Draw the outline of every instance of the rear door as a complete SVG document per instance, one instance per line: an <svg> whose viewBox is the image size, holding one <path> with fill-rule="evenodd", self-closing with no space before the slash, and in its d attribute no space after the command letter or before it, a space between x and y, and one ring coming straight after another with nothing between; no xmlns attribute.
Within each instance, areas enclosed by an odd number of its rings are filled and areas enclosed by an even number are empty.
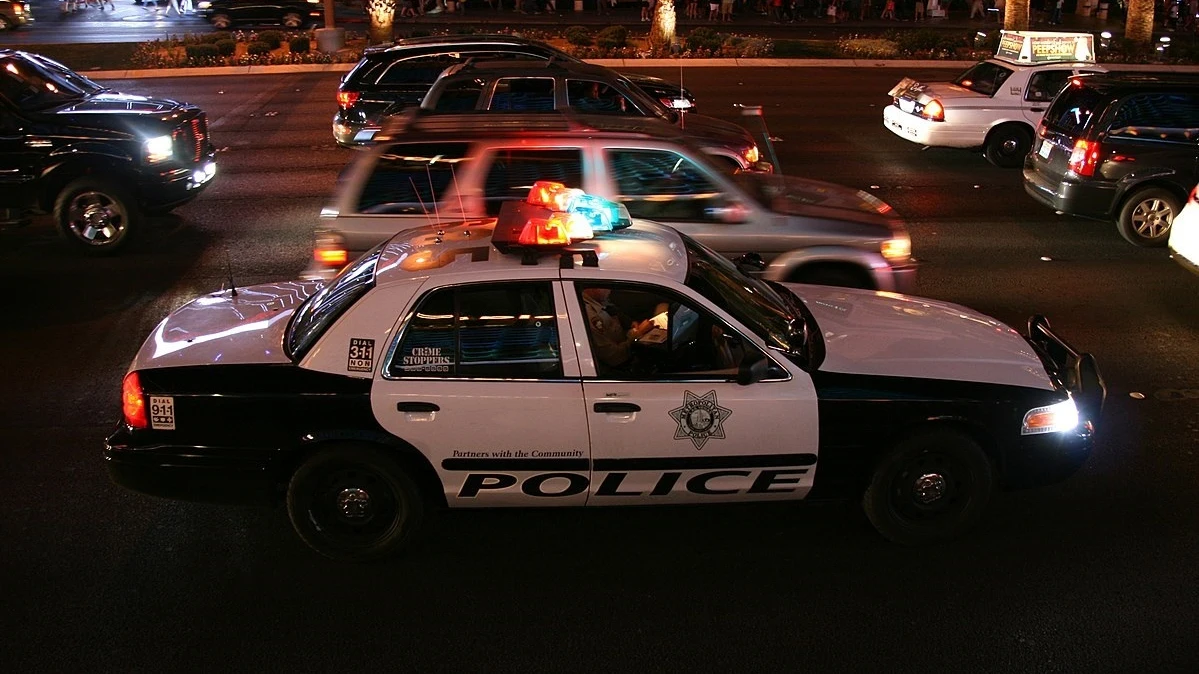
<svg viewBox="0 0 1199 674"><path fill-rule="evenodd" d="M1180 190L1188 193L1197 181L1196 164L1199 153L1199 94L1185 91L1159 91L1134 94L1123 100L1115 110L1103 136L1101 155L1110 159L1101 169L1105 179L1119 181L1127 176L1130 186L1135 186L1138 176L1149 173L1173 182Z"/></svg>

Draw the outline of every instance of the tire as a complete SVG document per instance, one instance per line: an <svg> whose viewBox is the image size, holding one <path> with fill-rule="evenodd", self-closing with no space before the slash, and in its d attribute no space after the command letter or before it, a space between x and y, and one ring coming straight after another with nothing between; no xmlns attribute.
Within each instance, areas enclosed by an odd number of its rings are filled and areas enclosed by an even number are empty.
<svg viewBox="0 0 1199 674"><path fill-rule="evenodd" d="M365 561L382 558L396 553L412 540L424 518L425 508L419 488L395 459L382 450L367 445L339 444L320 450L305 461L291 477L286 500L289 517L298 536L315 551L329 558L342 561Z"/></svg>
<svg viewBox="0 0 1199 674"><path fill-rule="evenodd" d="M303 22L303 18L300 14L293 12L286 12L282 18L282 25L287 28L292 29L296 29L302 26Z"/></svg>
<svg viewBox="0 0 1199 674"><path fill-rule="evenodd" d="M863 498L863 510L873 525L886 538L902 545L916 545L951 540L970 530L980 519L995 487L991 462L976 442L960 433L945 428L920 433L900 443L876 467L869 486Z"/></svg>
<svg viewBox="0 0 1199 674"><path fill-rule="evenodd" d="M230 28L233 23L231 18L228 14L220 13L216 13L210 18L210 22L213 27L219 30L226 30Z"/></svg>
<svg viewBox="0 0 1199 674"><path fill-rule="evenodd" d="M1119 232L1129 242L1142 247L1161 247L1167 245L1173 220L1181 210L1183 203L1177 196L1162 188L1148 188L1135 193L1126 200L1121 210L1116 224Z"/></svg>
<svg viewBox="0 0 1199 674"><path fill-rule="evenodd" d="M790 277L791 282L807 284L833 286L859 289L874 290L876 286L866 272L848 266L819 264L808 268L802 268Z"/></svg>
<svg viewBox="0 0 1199 674"><path fill-rule="evenodd" d="M60 192L55 202L54 215L60 231L67 241L90 255L106 255L113 254L124 248L137 228L140 218L137 207L124 189L106 180L86 177L74 180Z"/></svg>
<svg viewBox="0 0 1199 674"><path fill-rule="evenodd" d="M1016 124L1006 124L993 129L987 137L984 148L984 155L991 164L1003 168L1018 168L1022 166L1025 158L1030 153L1033 137L1031 131L1022 125Z"/></svg>

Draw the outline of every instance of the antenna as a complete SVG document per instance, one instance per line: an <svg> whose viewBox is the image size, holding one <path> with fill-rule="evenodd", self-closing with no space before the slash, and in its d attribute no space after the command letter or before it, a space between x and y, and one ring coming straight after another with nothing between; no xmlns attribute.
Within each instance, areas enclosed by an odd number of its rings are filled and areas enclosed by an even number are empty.
<svg viewBox="0 0 1199 674"><path fill-rule="evenodd" d="M235 297L238 295L234 281L232 272L231 259L228 246L226 245L225 250L226 264L227 280L227 284L231 297Z"/></svg>
<svg viewBox="0 0 1199 674"><path fill-rule="evenodd" d="M461 217L465 219L467 216L462 199L462 195L456 179L456 163L452 163L450 166L451 170L451 175L454 186L454 190L458 200Z"/></svg>
<svg viewBox="0 0 1199 674"><path fill-rule="evenodd" d="M435 220L437 225L441 225L438 205L438 201L431 175L431 164L438 158L434 157L433 160L426 164L427 181L428 181L435 214Z"/></svg>

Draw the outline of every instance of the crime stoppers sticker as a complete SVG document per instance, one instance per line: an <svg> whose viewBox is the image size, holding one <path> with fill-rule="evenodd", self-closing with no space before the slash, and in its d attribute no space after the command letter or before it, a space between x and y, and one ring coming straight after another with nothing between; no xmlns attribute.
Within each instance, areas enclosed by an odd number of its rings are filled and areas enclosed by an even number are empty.
<svg viewBox="0 0 1199 674"><path fill-rule="evenodd" d="M348 359L347 370L353 372L373 372L373 356L375 340L371 339L351 338L348 353Z"/></svg>
<svg viewBox="0 0 1199 674"><path fill-rule="evenodd" d="M167 396L149 396L150 425L152 429L163 430L175 430L175 410L173 397Z"/></svg>

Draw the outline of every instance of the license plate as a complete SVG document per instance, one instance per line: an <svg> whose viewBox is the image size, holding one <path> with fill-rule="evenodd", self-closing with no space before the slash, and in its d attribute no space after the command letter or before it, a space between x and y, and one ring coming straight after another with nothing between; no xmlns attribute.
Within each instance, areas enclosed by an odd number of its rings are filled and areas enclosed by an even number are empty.
<svg viewBox="0 0 1199 674"><path fill-rule="evenodd" d="M1050 140L1047 139L1043 141L1038 153L1042 158L1048 159L1051 153L1052 148L1052 144Z"/></svg>
<svg viewBox="0 0 1199 674"><path fill-rule="evenodd" d="M908 113L912 113L914 109L915 102L911 100L905 99L899 99L899 107L903 112Z"/></svg>

